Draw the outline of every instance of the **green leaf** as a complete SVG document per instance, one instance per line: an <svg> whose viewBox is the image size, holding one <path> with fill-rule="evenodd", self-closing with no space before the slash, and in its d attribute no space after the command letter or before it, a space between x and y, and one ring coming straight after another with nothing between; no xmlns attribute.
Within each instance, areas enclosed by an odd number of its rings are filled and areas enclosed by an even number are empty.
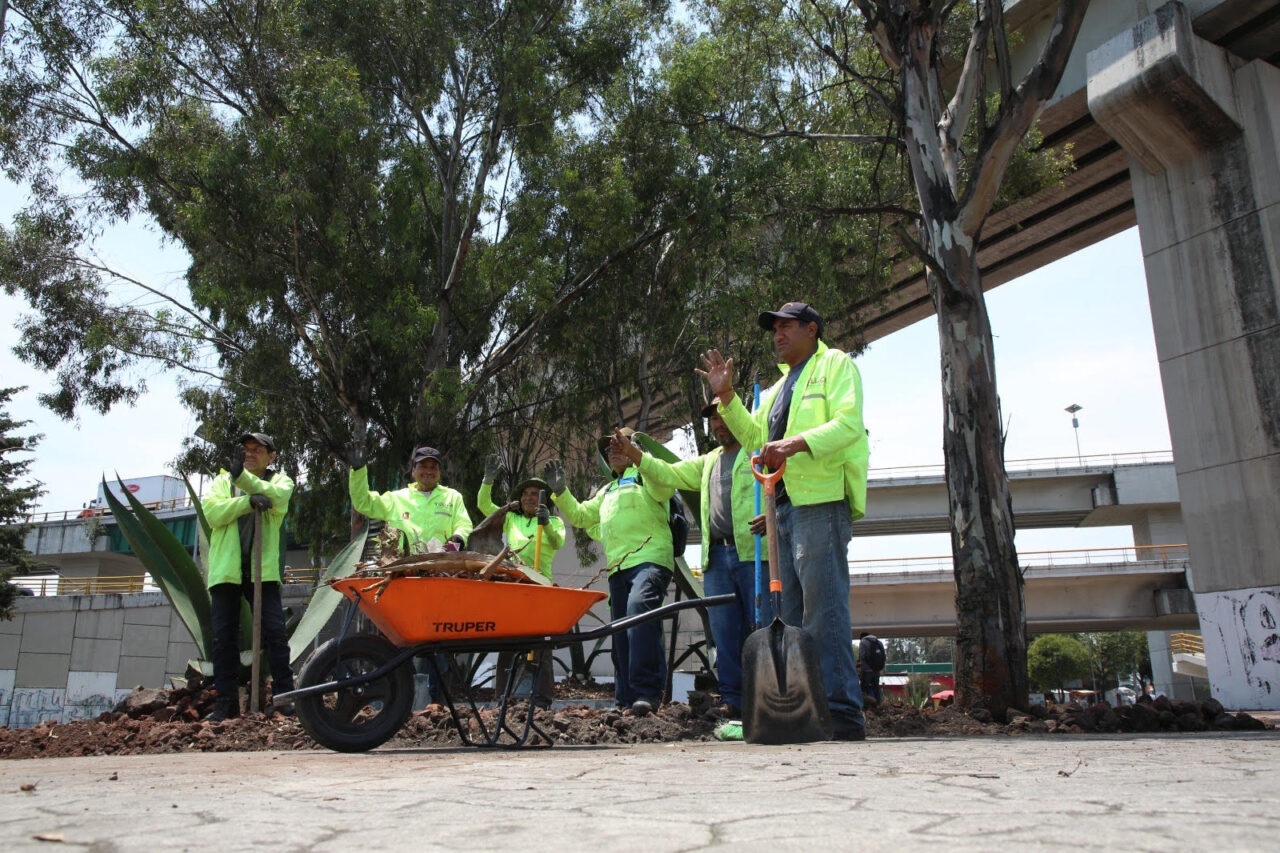
<svg viewBox="0 0 1280 853"><path fill-rule="evenodd" d="M314 591L303 615L290 638L290 661L295 661L302 656L320 631L327 623L337 607L346 598L327 585L330 580L346 577L354 571L363 549L368 532L367 522L358 534L335 556Z"/></svg>
<svg viewBox="0 0 1280 853"><path fill-rule="evenodd" d="M136 516L166 557L193 604L204 636L211 638L207 651L212 652L212 636L211 601L205 578L186 549L160 520L153 515L116 477Z"/></svg>
<svg viewBox="0 0 1280 853"><path fill-rule="evenodd" d="M103 478L103 492L117 524L134 552L155 580L191 634L202 658L208 658L212 647L212 631L209 613L210 601L207 590L200 586L198 595L202 605L196 603L187 585L183 583L165 548L160 545L141 520L130 512L112 493ZM166 528L139 504L139 509L157 523L162 532L182 554L193 571L198 572L183 548Z"/></svg>
<svg viewBox="0 0 1280 853"><path fill-rule="evenodd" d="M197 517L201 533L203 537L201 544L204 546L211 534L211 529L203 511L202 504L199 497L186 476L184 475L182 478L196 512ZM207 549L201 547L201 554L207 553Z"/></svg>

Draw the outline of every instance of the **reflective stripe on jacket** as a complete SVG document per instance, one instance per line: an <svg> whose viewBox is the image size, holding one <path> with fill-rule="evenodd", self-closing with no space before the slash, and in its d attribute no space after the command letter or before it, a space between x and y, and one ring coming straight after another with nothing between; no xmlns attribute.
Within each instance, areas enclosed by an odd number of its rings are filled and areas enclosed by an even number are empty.
<svg viewBox="0 0 1280 853"><path fill-rule="evenodd" d="M716 447L708 453L691 460L669 463L644 453L639 468L645 478L676 489L690 490L700 488L700 529L702 533L702 567L705 572L709 564L710 530L711 476L717 462L723 454L723 447ZM740 449L734 463L732 477L731 506L735 547L740 561L753 562L755 557L755 538L750 529L750 521L755 515L755 480L750 468L750 452ZM761 536L762 548L767 548L767 539Z"/></svg>
<svg viewBox="0 0 1280 853"><path fill-rule="evenodd" d="M262 514L262 581L279 583L281 561L280 532L294 487L293 481L284 472L277 472L267 482L244 470L233 485L229 471L221 470L201 503L202 510L211 529L208 560L209 572L207 583L209 587L224 583L241 584L241 546L237 519L252 511L249 500L251 494L264 494L272 500L272 508Z"/></svg>
<svg viewBox="0 0 1280 853"><path fill-rule="evenodd" d="M537 517L526 517L522 512L516 510L506 513L503 530L507 545L515 552L511 557L516 561L531 567L535 566ZM540 571L547 579L552 579L552 564L555 554L565 543L565 526L563 520L553 514L543 530ZM477 506L486 517L501 508L492 502L492 484L483 482L477 497Z"/></svg>
<svg viewBox="0 0 1280 853"><path fill-rule="evenodd" d="M849 504L853 519L857 520L865 514L869 446L863 423L862 385L859 371L850 356L819 341L816 351L806 364L794 387L784 437L803 435L810 450L788 457L783 478L789 498L795 505L811 505L845 499ZM768 440L768 414L790 368L781 364L782 378L766 391L755 414L748 412L739 396L735 396L727 408L722 405L717 408L729 428L744 447L759 447Z"/></svg>
<svg viewBox="0 0 1280 853"><path fill-rule="evenodd" d="M381 493L369 490L367 467L351 470L349 477L349 489L352 505L356 512L371 518L379 519L402 531L401 550L416 542L425 543L434 538L443 543L454 535L460 535L465 542L472 530L473 525L460 492L440 484L429 493L422 491L417 483L396 491Z"/></svg>
<svg viewBox="0 0 1280 853"><path fill-rule="evenodd" d="M610 573L644 563L654 563L674 571L674 555L669 523L669 500L674 492L673 488L638 477L639 469L631 466L605 486L590 500L580 504L568 489L552 498L572 525L589 530L592 536L603 543ZM590 530L598 524L598 530Z"/></svg>

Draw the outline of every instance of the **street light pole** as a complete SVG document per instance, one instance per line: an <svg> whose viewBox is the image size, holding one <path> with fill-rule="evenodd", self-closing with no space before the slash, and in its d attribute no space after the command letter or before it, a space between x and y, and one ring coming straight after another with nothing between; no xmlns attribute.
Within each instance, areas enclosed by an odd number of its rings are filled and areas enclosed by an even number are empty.
<svg viewBox="0 0 1280 853"><path fill-rule="evenodd" d="M1065 411L1072 415L1072 422L1077 450L1077 456L1079 464L1083 467L1082 457L1080 449L1079 436L1078 432L1079 422L1076 413L1084 407L1074 403L1065 408Z"/></svg>

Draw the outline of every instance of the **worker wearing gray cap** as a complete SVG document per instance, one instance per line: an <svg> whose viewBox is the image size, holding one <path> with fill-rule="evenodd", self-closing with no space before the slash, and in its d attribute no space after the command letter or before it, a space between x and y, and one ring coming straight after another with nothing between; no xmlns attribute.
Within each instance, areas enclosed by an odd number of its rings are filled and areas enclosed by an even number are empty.
<svg viewBox="0 0 1280 853"><path fill-rule="evenodd" d="M281 529L295 484L287 474L270 468L277 456L276 444L269 434L248 431L239 437L240 450L215 479L200 505L210 528L208 588L210 593L213 646L211 652L217 701L207 720L216 721L239 715L239 682L240 668L239 623L242 598L253 604L254 515L261 516L262 607L261 622L263 644L271 670L273 694L280 694L294 689L288 642L281 600Z"/></svg>
<svg viewBox="0 0 1280 853"><path fill-rule="evenodd" d="M433 539L445 544L446 550L458 550L464 547L474 526L460 493L440 483L442 456L435 447L421 446L414 450L409 461L408 472L413 481L409 486L395 491L380 493L369 489L367 468L361 451L353 450L350 457L349 491L353 509L360 514L385 521L388 525L401 531L401 550L408 552L421 547Z"/></svg>

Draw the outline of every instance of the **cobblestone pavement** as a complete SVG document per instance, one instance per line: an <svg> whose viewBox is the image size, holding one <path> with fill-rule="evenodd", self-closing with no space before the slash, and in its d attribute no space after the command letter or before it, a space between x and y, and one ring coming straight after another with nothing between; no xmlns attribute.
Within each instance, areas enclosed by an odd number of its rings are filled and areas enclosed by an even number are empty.
<svg viewBox="0 0 1280 853"><path fill-rule="evenodd" d="M266 844L281 850L643 850L648 851L870 849L1190 849L1274 850L1280 830L1280 732L1244 735L1000 737L874 740L857 744L828 743L782 747L703 743L598 748L572 747L512 752L465 749L380 750L367 754L272 752L50 759L0 762L0 847L9 851L71 846L99 850L238 850Z"/></svg>

